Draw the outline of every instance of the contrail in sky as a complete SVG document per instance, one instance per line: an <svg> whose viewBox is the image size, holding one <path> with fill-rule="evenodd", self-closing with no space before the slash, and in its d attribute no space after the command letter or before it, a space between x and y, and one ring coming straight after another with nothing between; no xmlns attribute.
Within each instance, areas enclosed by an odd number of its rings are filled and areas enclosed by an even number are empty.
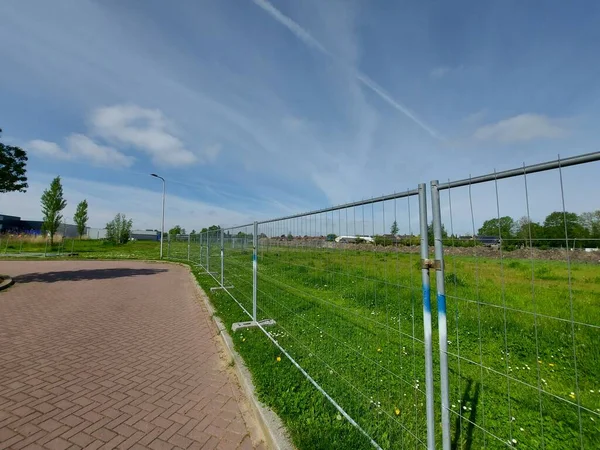
<svg viewBox="0 0 600 450"><path fill-rule="evenodd" d="M266 0L253 0L256 5L272 16L275 20L283 25L290 30L293 34L307 45L336 60L341 62L341 59L332 53L306 30L293 20L285 15ZM351 69L354 73L357 80L376 94L383 100L395 109L399 111L418 125L434 138L440 139L439 133L432 127L420 119L408 108L397 101L382 87L365 74L355 69Z"/></svg>

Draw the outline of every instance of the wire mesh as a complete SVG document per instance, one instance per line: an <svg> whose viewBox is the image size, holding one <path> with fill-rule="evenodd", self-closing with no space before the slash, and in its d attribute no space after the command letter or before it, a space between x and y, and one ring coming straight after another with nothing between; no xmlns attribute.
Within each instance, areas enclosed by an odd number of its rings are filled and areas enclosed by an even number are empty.
<svg viewBox="0 0 600 450"><path fill-rule="evenodd" d="M198 235L198 262L240 306L242 320L274 319L277 325L261 328L312 384L354 425L378 448L593 448L600 437L600 386L596 368L600 367L600 281L599 274L600 212L591 198L582 199L576 180L591 173L600 153L594 154L440 184L432 182L433 224L427 221L423 186L413 191L234 228L212 230ZM426 383L433 330L439 339L433 350L433 383ZM182 254L181 242L174 238L171 258ZM431 311L428 301L430 287L439 293Z"/></svg>
<svg viewBox="0 0 600 450"><path fill-rule="evenodd" d="M418 231L418 202L415 196L264 223L259 225L257 305L259 319L275 319L276 326L268 328L268 332L289 354L337 403L377 445L386 448L400 445L404 449L426 447L425 399L422 302L420 284L420 265Z"/></svg>
<svg viewBox="0 0 600 450"><path fill-rule="evenodd" d="M493 178L485 183L451 187L441 192L442 231L446 266L444 276L447 305L447 350L450 391L449 406L453 448L493 448L514 447L559 449L576 448L595 448L600 437L599 349L600 337L598 254L582 247L599 244L581 224L581 217L570 208L594 207L593 202L583 202L576 181L591 169L590 165L562 168L559 161L558 168L539 173L529 173L525 170L509 179Z"/></svg>
<svg viewBox="0 0 600 450"><path fill-rule="evenodd" d="M253 227L249 224L248 226L236 227L223 230L223 241L224 263L223 284L233 296L243 310L245 314L244 320L248 320L252 317L253 303L253 270L252 266L253 244ZM213 262L214 266L220 266L220 259ZM219 245L219 259L220 257L220 243Z"/></svg>
<svg viewBox="0 0 600 450"><path fill-rule="evenodd" d="M170 234L169 237L169 256L171 259L184 260L191 260L191 235L185 234Z"/></svg>

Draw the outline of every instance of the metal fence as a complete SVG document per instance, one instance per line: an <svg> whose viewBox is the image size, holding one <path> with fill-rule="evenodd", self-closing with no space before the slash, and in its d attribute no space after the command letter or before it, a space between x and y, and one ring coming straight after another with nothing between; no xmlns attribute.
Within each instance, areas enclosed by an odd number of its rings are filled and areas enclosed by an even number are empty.
<svg viewBox="0 0 600 450"><path fill-rule="evenodd" d="M48 236L23 235L7 233L0 235L0 256L9 257L53 257L68 256L77 252L81 247L81 240L74 238L65 238L61 237L56 239L51 243Z"/></svg>
<svg viewBox="0 0 600 450"><path fill-rule="evenodd" d="M401 193L237 227L210 231L198 235L169 237L168 257L196 262L206 270L247 316L250 325L258 327L324 396L336 407L340 415L354 425L377 448L595 448L600 436L600 254L577 249L571 233L569 202L580 194L575 188L582 171L598 170L600 152L452 182L423 184ZM537 237L535 218L554 212L556 237ZM483 223L497 230L485 241L476 236ZM507 216L518 214L521 219L506 233ZM541 194L539 187L555 189L556 195ZM598 209L596 197L588 199L591 209ZM430 287L437 293L431 303Z"/></svg>

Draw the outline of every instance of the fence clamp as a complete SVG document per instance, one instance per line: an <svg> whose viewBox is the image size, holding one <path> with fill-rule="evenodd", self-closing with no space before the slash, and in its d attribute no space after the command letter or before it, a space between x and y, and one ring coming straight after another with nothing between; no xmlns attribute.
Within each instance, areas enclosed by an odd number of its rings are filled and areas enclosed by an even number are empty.
<svg viewBox="0 0 600 450"><path fill-rule="evenodd" d="M424 259L422 259L422 269L430 269L441 270L442 265L440 260Z"/></svg>

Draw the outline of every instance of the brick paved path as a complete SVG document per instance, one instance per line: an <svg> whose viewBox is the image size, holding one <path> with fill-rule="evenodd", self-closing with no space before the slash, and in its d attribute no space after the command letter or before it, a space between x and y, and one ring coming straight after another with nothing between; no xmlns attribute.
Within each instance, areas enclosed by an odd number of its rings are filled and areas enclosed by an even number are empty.
<svg viewBox="0 0 600 450"><path fill-rule="evenodd" d="M30 262L0 262L0 273L9 273L18 281L13 287L0 293L0 448L53 449L140 448L239 449L263 448L262 437L231 371L227 366L215 328L204 306L196 302L196 290L186 269L178 266L131 262L58 261Z"/></svg>

